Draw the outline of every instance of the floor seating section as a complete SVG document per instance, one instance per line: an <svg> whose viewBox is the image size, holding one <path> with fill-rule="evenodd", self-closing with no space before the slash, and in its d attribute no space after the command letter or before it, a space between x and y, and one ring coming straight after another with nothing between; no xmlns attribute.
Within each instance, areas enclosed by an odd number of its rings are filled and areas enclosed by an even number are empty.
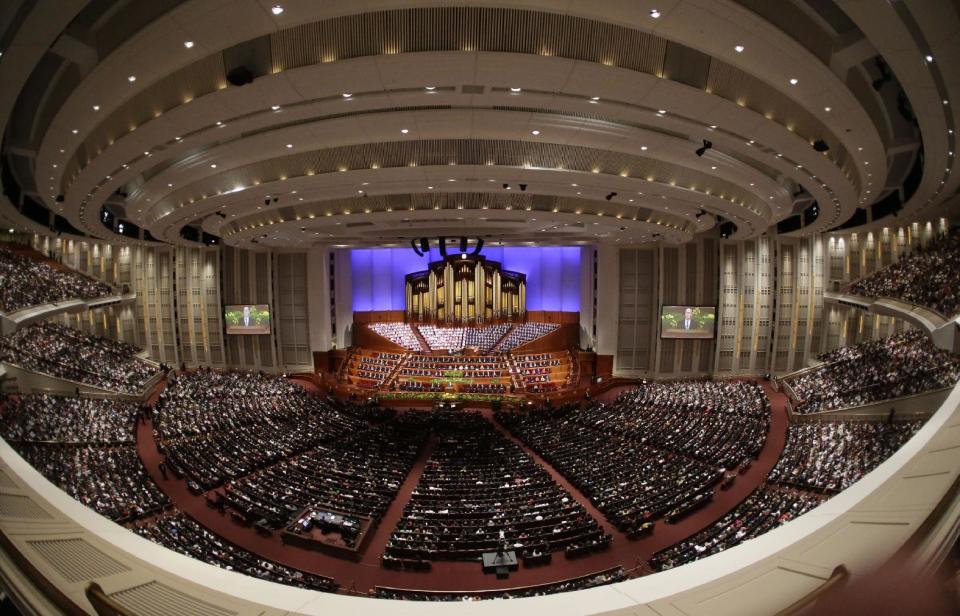
<svg viewBox="0 0 960 616"><path fill-rule="evenodd" d="M823 364L785 380L797 398L794 408L794 413L809 414L859 406L952 386L960 379L960 357L938 348L922 331L913 330L904 333L835 350L820 356Z"/></svg>
<svg viewBox="0 0 960 616"><path fill-rule="evenodd" d="M76 299L88 300L110 295L112 291L110 286L53 262L48 262L41 254L25 248L10 246L0 246L0 312L13 312L27 307Z"/></svg>
<svg viewBox="0 0 960 616"><path fill-rule="evenodd" d="M154 542L203 562L265 580L307 589L329 592L336 592L337 586L331 578L303 572L263 558L228 542L205 529L183 513L175 512L136 524L134 529L138 534Z"/></svg>
<svg viewBox="0 0 960 616"><path fill-rule="evenodd" d="M122 522L153 514L169 505L169 500L150 478L139 459L135 446L134 429L143 409L134 403L44 395L35 395L8 399L0 413L0 433L23 458L47 478L77 500L107 517Z"/></svg>
<svg viewBox="0 0 960 616"><path fill-rule="evenodd" d="M606 548L610 539L581 505L552 479L548 472L478 412L435 413L432 423L436 443L421 477L387 545L385 553L393 557L429 560L476 560L485 552L495 552L502 546L518 551L536 548L551 552L575 547Z"/></svg>
<svg viewBox="0 0 960 616"><path fill-rule="evenodd" d="M80 383L126 394L141 394L146 386L163 368L135 357L137 349L127 344L95 336L89 336L75 329L47 322L43 322L30 325L0 339L0 360L29 370Z"/></svg>
<svg viewBox="0 0 960 616"><path fill-rule="evenodd" d="M574 406L546 412L502 413L497 417L522 440L568 478L620 529L631 534L654 518L664 517L675 520L712 500L713 487L730 470L755 458L763 446L769 426L769 402L757 384L737 381L684 381L672 383L648 384L623 393L614 404L594 404L582 409Z"/></svg>

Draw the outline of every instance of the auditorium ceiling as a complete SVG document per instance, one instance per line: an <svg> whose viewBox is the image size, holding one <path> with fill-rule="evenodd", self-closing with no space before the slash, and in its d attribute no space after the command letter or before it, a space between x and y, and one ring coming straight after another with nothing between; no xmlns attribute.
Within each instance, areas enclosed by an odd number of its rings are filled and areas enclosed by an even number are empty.
<svg viewBox="0 0 960 616"><path fill-rule="evenodd" d="M124 241L143 238L176 244L202 241L248 247L403 245L420 236L475 236L510 244L687 242L702 233L749 239L770 230L800 235L943 215L960 185L954 170L960 83L960 13L955 2L928 0L658 0L445 2L438 0L171 0L167 2L35 0L5 2L0 9L0 125L3 131L1 222L15 229L62 232Z"/></svg>

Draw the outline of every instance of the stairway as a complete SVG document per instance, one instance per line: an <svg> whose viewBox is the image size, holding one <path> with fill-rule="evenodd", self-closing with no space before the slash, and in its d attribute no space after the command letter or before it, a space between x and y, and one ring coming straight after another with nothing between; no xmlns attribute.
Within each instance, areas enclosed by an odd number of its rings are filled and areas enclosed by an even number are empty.
<svg viewBox="0 0 960 616"><path fill-rule="evenodd" d="M491 346L488 352L493 353L499 348L510 335L514 330L517 326L512 324L508 330Z"/></svg>
<svg viewBox="0 0 960 616"><path fill-rule="evenodd" d="M410 327L412 331L416 337L421 347L421 351L428 354L432 350L424 336L422 334L417 326L411 323Z"/></svg>

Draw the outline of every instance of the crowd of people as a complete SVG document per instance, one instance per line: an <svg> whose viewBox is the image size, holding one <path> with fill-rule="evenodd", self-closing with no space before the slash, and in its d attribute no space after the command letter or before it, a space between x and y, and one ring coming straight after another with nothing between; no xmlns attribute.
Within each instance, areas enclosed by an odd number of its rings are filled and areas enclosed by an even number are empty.
<svg viewBox="0 0 960 616"><path fill-rule="evenodd" d="M263 558L231 543L212 533L184 514L176 511L135 525L133 530L141 536L172 550L226 570L234 571L264 580L307 589L329 592L336 592L337 586L331 578L301 571Z"/></svg>
<svg viewBox="0 0 960 616"><path fill-rule="evenodd" d="M396 494L415 460L425 436L422 431L408 429L400 422L389 420L368 430L360 430L348 436L318 445L303 453L229 482L219 491L230 506L244 515L247 520L265 520L273 528L287 527L305 507L316 507L379 521Z"/></svg>
<svg viewBox="0 0 960 616"><path fill-rule="evenodd" d="M145 410L136 403L104 399L97 399L37 394L10 398L0 411L0 433L9 442L105 443L128 444L135 442L134 429L137 419L143 416Z"/></svg>
<svg viewBox="0 0 960 616"><path fill-rule="evenodd" d="M935 346L928 336L918 330L912 330L901 334L838 349L819 356L824 363L791 379L786 380L798 400L793 408L796 413L807 414L865 405L881 401L952 386L960 379L960 358Z"/></svg>
<svg viewBox="0 0 960 616"><path fill-rule="evenodd" d="M86 334L68 327L48 322L40 322L20 329L14 333L0 338L0 360L30 370L88 385L126 394L140 394L151 380L164 371L163 367L140 359L136 355L137 349L125 343Z"/></svg>
<svg viewBox="0 0 960 616"><path fill-rule="evenodd" d="M527 322L514 325L508 323L502 324L471 326L453 326L415 325L399 322L378 322L369 324L370 329L379 335L411 351L420 352L428 352L436 350L447 350L453 352L461 352L468 348L483 353L505 353L558 329L559 325L539 322Z"/></svg>
<svg viewBox="0 0 960 616"><path fill-rule="evenodd" d="M948 317L956 315L960 310L960 230L955 229L950 233L934 239L926 247L919 247L912 254L902 257L896 262L854 283L850 288L850 293L873 298L884 297L899 299L910 303L928 307Z"/></svg>
<svg viewBox="0 0 960 616"><path fill-rule="evenodd" d="M54 267L37 258L18 253L4 246L0 246L0 311L5 312L17 311L30 306L58 302L71 299L82 299L87 300L110 295L112 291L111 287L74 271Z"/></svg>
<svg viewBox="0 0 960 616"><path fill-rule="evenodd" d="M763 486L756 490L740 505L715 523L691 537L655 554L648 563L656 571L666 570L698 560L738 545L743 542L761 535L815 508L823 501L822 497L781 487Z"/></svg>
<svg viewBox="0 0 960 616"><path fill-rule="evenodd" d="M577 486L621 530L632 533L658 516L675 520L710 501L714 487L728 471L753 460L762 448L769 426L769 402L757 384L739 381L681 381L645 385L621 394L614 404L593 403L584 408L569 406L553 411L498 414L499 420Z"/></svg>
<svg viewBox="0 0 960 616"><path fill-rule="evenodd" d="M322 399L283 378L253 373L200 370L175 377L163 391L155 411L155 430L160 448L166 455L166 463L174 473L185 476L200 489L209 489L311 449L321 443L345 436L367 424L342 403Z"/></svg>
<svg viewBox="0 0 960 616"><path fill-rule="evenodd" d="M557 582L498 591L460 592L430 591L419 591L380 587L375 588L376 598L423 601L471 601L491 599L508 599L541 596L551 594L580 590L628 580L627 572L620 566L603 571Z"/></svg>
<svg viewBox="0 0 960 616"><path fill-rule="evenodd" d="M578 542L607 539L601 527L574 498L554 481L548 472L479 413L466 411L433 413L431 425L437 439L435 447L394 531L387 544L385 554L398 558L434 560L477 559L483 554L503 548L519 551L536 546L548 551L562 550Z"/></svg>
<svg viewBox="0 0 960 616"><path fill-rule="evenodd" d="M105 400L43 395L32 395L7 399L0 414L0 433L23 458L47 478L77 500L107 517L120 522L131 520L157 512L169 504L169 500L148 475L137 454L134 433L138 418L142 416L142 410L137 404Z"/></svg>
<svg viewBox="0 0 960 616"><path fill-rule="evenodd" d="M769 475L769 481L830 494L836 493L847 488L888 458L916 433L922 425L921 421L894 422L888 423L837 421L833 422L818 422L794 423L789 426L787 441L776 466Z"/></svg>

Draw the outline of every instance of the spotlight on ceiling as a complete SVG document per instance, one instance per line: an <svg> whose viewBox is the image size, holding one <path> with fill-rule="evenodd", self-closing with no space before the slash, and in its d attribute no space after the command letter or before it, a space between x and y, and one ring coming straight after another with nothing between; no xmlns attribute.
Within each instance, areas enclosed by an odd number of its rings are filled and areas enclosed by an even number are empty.
<svg viewBox="0 0 960 616"><path fill-rule="evenodd" d="M611 192L604 198L608 201L610 201L619 193L615 192Z"/></svg>
<svg viewBox="0 0 960 616"><path fill-rule="evenodd" d="M695 150L695 152L698 157L702 157L706 151L712 148L712 142L708 140L704 139L702 140L703 146Z"/></svg>
<svg viewBox="0 0 960 616"><path fill-rule="evenodd" d="M823 139L817 139L813 144L813 149L818 152L825 152L829 150L829 146Z"/></svg>
<svg viewBox="0 0 960 616"><path fill-rule="evenodd" d="M505 183L501 185L504 189L508 189L510 185L507 183Z"/></svg>
<svg viewBox="0 0 960 616"><path fill-rule="evenodd" d="M525 191L527 188L527 184L519 184L519 187L521 191Z"/></svg>

